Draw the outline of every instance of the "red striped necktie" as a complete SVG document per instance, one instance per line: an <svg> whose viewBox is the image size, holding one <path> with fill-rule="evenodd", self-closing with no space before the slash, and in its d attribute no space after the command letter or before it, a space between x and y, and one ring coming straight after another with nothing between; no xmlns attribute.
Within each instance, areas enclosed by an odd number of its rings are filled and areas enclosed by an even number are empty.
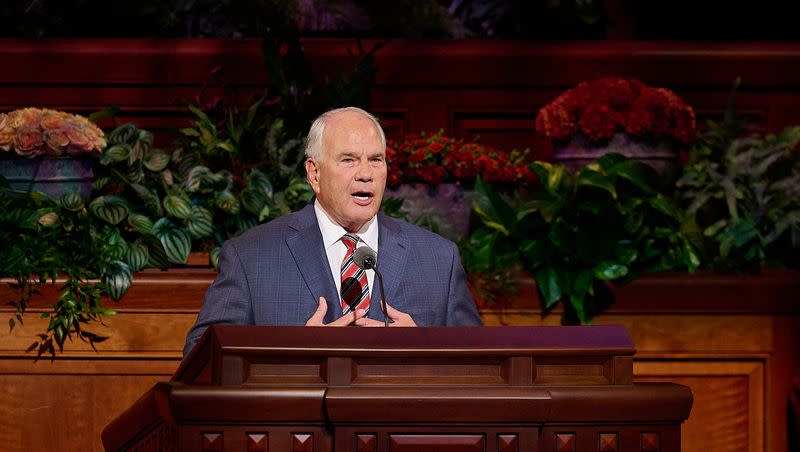
<svg viewBox="0 0 800 452"><path fill-rule="evenodd" d="M341 266L341 292L342 308L343 314L347 314L352 309L365 309L368 313L370 302L370 297L368 284L366 274L364 270L357 266L353 259L353 254L359 239L355 234L345 234L341 240L348 247Z"/></svg>

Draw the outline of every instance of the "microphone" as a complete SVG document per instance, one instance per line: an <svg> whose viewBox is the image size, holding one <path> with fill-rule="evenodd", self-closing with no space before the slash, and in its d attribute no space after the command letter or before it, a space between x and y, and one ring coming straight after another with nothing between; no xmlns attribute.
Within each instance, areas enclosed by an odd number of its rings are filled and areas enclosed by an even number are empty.
<svg viewBox="0 0 800 452"><path fill-rule="evenodd" d="M365 270L371 269L374 270L379 282L381 294L381 307L384 314L384 326L388 328L388 312L386 307L385 292L381 273L377 269L377 252L368 246L364 245L355 249L353 253L353 262L359 267Z"/></svg>

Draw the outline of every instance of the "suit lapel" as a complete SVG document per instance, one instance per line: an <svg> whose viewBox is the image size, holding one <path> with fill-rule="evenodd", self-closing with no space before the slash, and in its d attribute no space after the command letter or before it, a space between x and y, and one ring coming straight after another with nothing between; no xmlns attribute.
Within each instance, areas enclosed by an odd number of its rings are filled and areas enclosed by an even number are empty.
<svg viewBox="0 0 800 452"><path fill-rule="evenodd" d="M287 236L286 243L295 261L302 276L314 298L315 306L319 296L324 296L328 302L328 310L325 317L326 324L340 317L342 312L335 286L329 266L327 256L324 249L322 236L315 215L313 204L309 204L298 213L295 221L288 226L295 231Z"/></svg>
<svg viewBox="0 0 800 452"><path fill-rule="evenodd" d="M396 298L405 268L407 259L407 252L406 241L401 229L397 223L380 212L378 216L379 232L379 244L377 266L384 278L384 286L388 303L393 305ZM371 300L369 317L382 320L383 314L380 305L380 297L373 296ZM373 290L373 293L381 295L379 290ZM376 277L374 286L378 286Z"/></svg>

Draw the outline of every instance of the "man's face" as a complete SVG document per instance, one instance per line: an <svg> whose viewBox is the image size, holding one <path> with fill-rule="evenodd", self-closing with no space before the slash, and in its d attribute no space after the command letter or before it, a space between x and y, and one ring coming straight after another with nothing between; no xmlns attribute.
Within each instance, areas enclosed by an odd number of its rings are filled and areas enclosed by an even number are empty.
<svg viewBox="0 0 800 452"><path fill-rule="evenodd" d="M339 224L349 232L356 232L377 213L380 207L387 176L387 168L385 158L385 151L374 123L368 118L356 112L342 112L328 119L326 123L322 139L322 154L320 159L308 158L306 162L307 178L324 210Z"/></svg>

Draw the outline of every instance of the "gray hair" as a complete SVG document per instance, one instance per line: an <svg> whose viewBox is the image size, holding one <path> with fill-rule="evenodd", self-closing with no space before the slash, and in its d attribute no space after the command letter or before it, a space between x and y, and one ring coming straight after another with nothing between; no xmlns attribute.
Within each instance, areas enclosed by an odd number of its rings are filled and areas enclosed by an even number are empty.
<svg viewBox="0 0 800 452"><path fill-rule="evenodd" d="M359 113L372 121L378 131L380 140L383 148L386 149L386 140L384 132L377 118L363 109L356 107L343 107L327 111L315 119L311 126L307 137L306 144L305 154L307 158L313 158L319 160L322 155L323 134L327 120L340 113L351 112Z"/></svg>

